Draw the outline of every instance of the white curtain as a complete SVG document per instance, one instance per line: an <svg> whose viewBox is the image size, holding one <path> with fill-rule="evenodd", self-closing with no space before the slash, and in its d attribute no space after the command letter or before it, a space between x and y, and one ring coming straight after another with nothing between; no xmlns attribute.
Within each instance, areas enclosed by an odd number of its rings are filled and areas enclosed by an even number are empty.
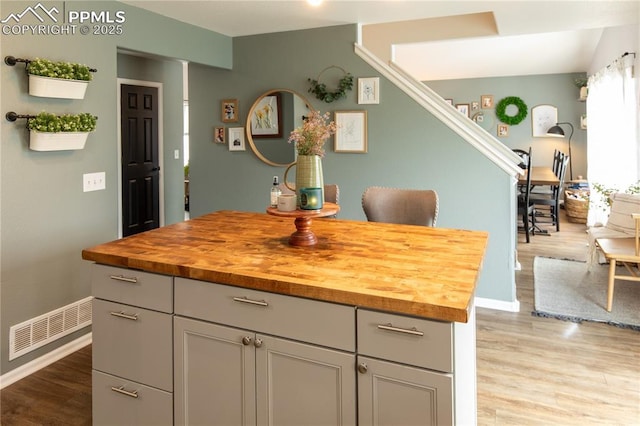
<svg viewBox="0 0 640 426"><path fill-rule="evenodd" d="M638 137L638 122L639 102L634 71L635 54L628 54L590 77L588 84L587 112L588 124L587 135L588 139L587 152L588 177L591 187L590 203L588 225L599 223L605 224L607 220L608 210L601 208L605 205L592 185L599 184L607 188L614 188L622 192L639 180L640 151Z"/></svg>

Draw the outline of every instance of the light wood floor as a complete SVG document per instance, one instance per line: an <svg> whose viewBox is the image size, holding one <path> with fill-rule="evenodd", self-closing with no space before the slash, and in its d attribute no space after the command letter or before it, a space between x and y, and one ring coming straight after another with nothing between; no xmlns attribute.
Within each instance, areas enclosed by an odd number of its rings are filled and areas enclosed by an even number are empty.
<svg viewBox="0 0 640 426"><path fill-rule="evenodd" d="M529 245L524 242L524 235L519 235L519 259L523 268L516 276L517 296L521 306L520 312L513 313L477 308L478 425L640 425L640 333L603 324L589 323L576 324L553 319L533 317L533 287L532 262L536 255L584 260L586 248L585 226L562 221L560 233L551 232L550 236L535 235ZM8 387L1 392L1 424L5 426L58 425L91 425L91 345L50 366Z"/></svg>

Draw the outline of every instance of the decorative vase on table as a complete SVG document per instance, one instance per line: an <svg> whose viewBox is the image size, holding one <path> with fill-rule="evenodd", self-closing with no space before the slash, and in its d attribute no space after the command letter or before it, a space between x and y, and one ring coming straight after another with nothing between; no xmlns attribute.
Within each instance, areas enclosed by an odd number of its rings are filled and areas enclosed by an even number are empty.
<svg viewBox="0 0 640 426"><path fill-rule="evenodd" d="M322 163L322 158L318 155L298 155L296 162L288 166L285 172L284 177L285 186L291 190L296 192L298 206L300 199L300 188L322 188L322 199L324 199L324 189ZM295 189L288 185L287 175L292 166L296 166Z"/></svg>

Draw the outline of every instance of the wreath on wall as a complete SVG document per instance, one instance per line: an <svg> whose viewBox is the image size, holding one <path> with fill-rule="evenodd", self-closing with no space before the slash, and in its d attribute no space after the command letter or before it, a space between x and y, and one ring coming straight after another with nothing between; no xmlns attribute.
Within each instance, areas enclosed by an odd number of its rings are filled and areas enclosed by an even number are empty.
<svg viewBox="0 0 640 426"><path fill-rule="evenodd" d="M336 100L346 97L346 93L348 90L352 90L353 84L353 76L340 67L332 65L322 70L316 79L308 79L312 87L307 91L314 94L316 98L325 102L330 103ZM323 73L332 68L336 68L342 71L345 75L339 81L337 90L332 91L328 91L326 85L320 82L320 79Z"/></svg>
<svg viewBox="0 0 640 426"><path fill-rule="evenodd" d="M497 116L500 121L506 124L511 125L516 125L522 122L526 117L528 113L528 108L524 101L518 97L512 96L501 99L498 103L495 111ZM506 110L509 105L514 105L517 109L517 113L511 116L506 114Z"/></svg>

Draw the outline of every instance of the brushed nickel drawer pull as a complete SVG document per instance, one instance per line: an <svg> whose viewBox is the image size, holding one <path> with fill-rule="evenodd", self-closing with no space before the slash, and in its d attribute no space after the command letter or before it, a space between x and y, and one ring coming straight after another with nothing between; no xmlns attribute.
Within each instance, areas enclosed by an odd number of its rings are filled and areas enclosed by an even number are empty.
<svg viewBox="0 0 640 426"><path fill-rule="evenodd" d="M124 395L135 398L138 398L138 395L137 391L128 391L124 389L124 386L117 387L113 387L112 385L111 389L112 391L117 392Z"/></svg>
<svg viewBox="0 0 640 426"><path fill-rule="evenodd" d="M130 283L136 283L138 282L137 278L133 277L133 278L122 276L124 275L110 275L110 278L114 280L122 281Z"/></svg>
<svg viewBox="0 0 640 426"><path fill-rule="evenodd" d="M127 314L123 312L116 312L112 311L109 313L113 316L114 316L135 321L139 320L137 314Z"/></svg>
<svg viewBox="0 0 640 426"><path fill-rule="evenodd" d="M253 300L246 297L233 297L233 301L244 303L256 305L265 307L268 306L268 302L267 302L263 300Z"/></svg>
<svg viewBox="0 0 640 426"><path fill-rule="evenodd" d="M419 336L423 336L424 334L423 332L419 331L414 327L410 329L401 328L395 327L390 323L382 325L382 324L377 325L378 329L408 334Z"/></svg>

